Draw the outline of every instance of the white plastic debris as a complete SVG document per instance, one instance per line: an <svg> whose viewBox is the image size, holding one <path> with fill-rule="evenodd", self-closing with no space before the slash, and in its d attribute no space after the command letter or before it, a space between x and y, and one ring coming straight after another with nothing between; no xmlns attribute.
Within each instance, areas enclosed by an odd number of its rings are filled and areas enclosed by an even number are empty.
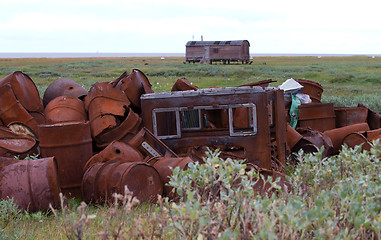
<svg viewBox="0 0 381 240"><path fill-rule="evenodd" d="M293 79L291 78L289 79L288 79L279 86L280 89L285 91L286 93L286 91L297 90L303 88L303 86Z"/></svg>

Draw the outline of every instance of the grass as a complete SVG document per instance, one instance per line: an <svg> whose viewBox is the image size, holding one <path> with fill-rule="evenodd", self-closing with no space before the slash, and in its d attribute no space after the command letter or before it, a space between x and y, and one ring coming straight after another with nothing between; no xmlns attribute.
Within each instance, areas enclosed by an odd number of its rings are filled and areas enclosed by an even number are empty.
<svg viewBox="0 0 381 240"><path fill-rule="evenodd" d="M219 64L208 65L194 64L184 64L184 58L170 57L163 60L159 58L63 58L59 59L53 58L23 59L0 59L0 78L5 76L15 71L22 71L30 76L36 84L42 96L48 85L59 78L68 78L72 79L88 89L97 81L111 81L117 78L125 71L130 71L134 68L138 68L148 76L155 92L169 91L178 78L186 78L195 85L201 88L206 88L211 86L224 87L236 86L268 79L278 81L271 86L277 86L289 78L302 78L312 80L321 84L324 88L323 97L324 102L332 101L337 105L343 106L348 104L357 105L352 96L358 96L357 100L378 112L381 112L380 97L379 89L381 89L381 58L373 58L366 56L352 56L350 57L255 57L252 65L233 64L229 65Z"/></svg>
<svg viewBox="0 0 381 240"><path fill-rule="evenodd" d="M55 212L19 213L8 203L0 212L1 217L11 220L5 225L0 225L0 239L73 239L118 238L206 239L206 237L226 239L247 237L257 239L332 239L380 238L381 218L379 199L381 199L379 170L380 162L369 155L347 149L339 157L322 160L319 156L308 156L300 157L300 164L288 170L296 190L289 193L283 192L278 196L249 197L237 194L228 200L237 204L228 209L226 204L208 203L185 200L175 204L163 202L156 204L145 204L126 209L120 206L81 206L81 199L69 199L67 210ZM353 106L360 102L381 114L381 58L372 58L365 56L347 57L257 57L251 65L234 64L230 65L216 64L212 65L184 64L184 58L124 58L0 59L0 79L15 71L21 71L29 75L38 87L41 97L50 83L60 78L71 78L88 89L96 82L114 80L124 72L137 68L147 75L155 92L169 91L177 79L185 77L194 84L202 88L213 86L224 87L235 86L267 79L272 79L278 81L271 86L276 86L289 78L303 78L319 82L324 88L322 101L332 102L337 106ZM243 201L252 204L243 208ZM117 231L121 225L121 233Z"/></svg>

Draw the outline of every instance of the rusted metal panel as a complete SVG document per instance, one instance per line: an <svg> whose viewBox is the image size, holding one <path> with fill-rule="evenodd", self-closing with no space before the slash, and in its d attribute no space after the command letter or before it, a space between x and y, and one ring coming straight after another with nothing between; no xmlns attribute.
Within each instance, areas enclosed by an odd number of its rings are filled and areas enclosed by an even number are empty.
<svg viewBox="0 0 381 240"><path fill-rule="evenodd" d="M19 71L13 73L0 80L0 86L3 86L7 84L10 84L12 90L16 98L24 108L28 111L33 111L42 112L43 110L42 101L39 94L38 90L32 79L27 75Z"/></svg>
<svg viewBox="0 0 381 240"><path fill-rule="evenodd" d="M334 154L338 153L343 143L344 138L348 135L352 133L365 131L369 131L369 125L366 123L358 123L360 124L356 124L339 128L332 129L330 130L324 131L324 134L328 136L331 140L334 148Z"/></svg>
<svg viewBox="0 0 381 240"><path fill-rule="evenodd" d="M41 125L38 126L41 156L44 157L55 157L57 161L59 182L63 193L67 196L72 197L76 197L80 196L80 190L83 174L83 169L86 163L93 155L92 144L92 139L90 133L90 127L88 122L83 121L79 122L71 122Z"/></svg>
<svg viewBox="0 0 381 240"><path fill-rule="evenodd" d="M188 150L198 146L225 146L226 149L234 149L243 150L248 161L265 168L271 168L270 126L267 94L263 88L259 87L236 87L238 88L215 89L203 89L195 91L185 91L179 92L147 94L142 96L142 107L144 110L142 114L144 125L176 153L180 155L188 152ZM247 116L250 120L250 125L245 128L239 128L234 126L234 111L238 108L248 108L250 114ZM228 116L228 123L222 123L220 118L214 118L218 122L209 123L209 113L218 112Z"/></svg>
<svg viewBox="0 0 381 240"><path fill-rule="evenodd" d="M157 196L163 194L163 184L161 181L160 176L156 169L146 163L138 162L127 162L109 161L104 163L97 163L85 172L82 185L82 194L86 202L94 202L99 204L116 202L113 196L114 193L123 194L125 193L125 185L140 202L157 202Z"/></svg>
<svg viewBox="0 0 381 240"><path fill-rule="evenodd" d="M381 128L381 114L378 113L368 108L368 112L367 121L369 125L370 129L372 129L372 130ZM366 106L362 104L358 104L358 107L361 107L366 108Z"/></svg>
<svg viewBox="0 0 381 240"><path fill-rule="evenodd" d="M299 111L299 116L298 125L303 128L309 127L312 129L317 130L322 132L328 130L335 128L335 114L334 110L333 103L311 103L307 104L303 104L298 107Z"/></svg>
<svg viewBox="0 0 381 240"><path fill-rule="evenodd" d="M44 93L43 100L43 106L46 107L46 106L49 102L57 97L65 95L80 98L82 98L88 94L88 91L85 89L80 85L73 80L71 79L62 78L55 81L50 84L47 88Z"/></svg>
<svg viewBox="0 0 381 240"><path fill-rule="evenodd" d="M1 181L0 188L0 199L13 198L15 202L21 210L27 210L30 212L34 212L48 210L50 204L55 208L60 206L59 195L60 190L57 179L57 168L54 157L46 158L34 160L11 161L11 164L8 164L0 168L0 177Z"/></svg>
<svg viewBox="0 0 381 240"><path fill-rule="evenodd" d="M28 126L32 130L35 135L37 135L37 122L28 112L21 104L16 98L14 94L10 84L6 84L0 87L0 118L2 122L6 125L13 124L11 123L17 122L22 123Z"/></svg>
<svg viewBox="0 0 381 240"><path fill-rule="evenodd" d="M128 141L128 144L134 148L138 150L143 154L145 162L152 158L161 157L167 157L178 158L178 155L172 151L172 150L153 134L147 129L144 126L132 139Z"/></svg>
<svg viewBox="0 0 381 240"><path fill-rule="evenodd" d="M68 96L60 96L54 99L47 104L44 111L45 118L47 123L57 123L61 122L80 121L84 121L88 120L87 115L84 104L81 100L75 97Z"/></svg>
<svg viewBox="0 0 381 240"><path fill-rule="evenodd" d="M336 128L338 128L355 124L359 123L363 123L367 122L368 110L367 108L359 107L335 107L334 109L336 118L335 119L336 124Z"/></svg>

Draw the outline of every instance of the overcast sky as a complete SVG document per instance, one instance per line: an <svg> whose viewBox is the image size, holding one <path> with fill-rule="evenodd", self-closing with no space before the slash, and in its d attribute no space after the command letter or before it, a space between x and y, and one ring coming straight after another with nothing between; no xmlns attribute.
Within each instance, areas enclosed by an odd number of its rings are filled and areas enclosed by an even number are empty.
<svg viewBox="0 0 381 240"><path fill-rule="evenodd" d="M223 1L213 0L132 0L0 0L0 52L90 52L141 53L184 53L187 40L200 40L202 35L205 40L248 40L251 44L250 53L278 53L381 54L381 0L375 0L274 0Z"/></svg>

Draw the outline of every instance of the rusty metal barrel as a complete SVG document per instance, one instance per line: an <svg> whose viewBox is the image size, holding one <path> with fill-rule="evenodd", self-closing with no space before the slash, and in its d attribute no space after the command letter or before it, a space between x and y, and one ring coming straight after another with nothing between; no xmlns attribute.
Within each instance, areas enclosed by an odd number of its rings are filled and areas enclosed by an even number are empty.
<svg viewBox="0 0 381 240"><path fill-rule="evenodd" d="M19 71L17 71L0 80L0 86L5 86L3 85L9 84L16 98L21 104L28 112L33 111L41 112L43 109L42 101L39 94L38 90L35 84L31 78L27 75Z"/></svg>
<svg viewBox="0 0 381 240"><path fill-rule="evenodd" d="M333 145L334 151L334 153L338 153L341 148L341 146L345 137L352 133L359 132L367 131L370 130L368 124L366 123L358 123L360 124L355 124L348 126L333 129L325 131L324 134L328 136L331 140Z"/></svg>
<svg viewBox="0 0 381 240"><path fill-rule="evenodd" d="M10 84L6 84L0 87L0 120L6 125L16 122L22 123L28 126L33 132L35 135L37 132L37 122L28 112L23 106L16 98L14 94Z"/></svg>
<svg viewBox="0 0 381 240"><path fill-rule="evenodd" d="M86 202L96 202L97 204L110 203L114 202L113 195L114 193L123 194L125 193L125 185L140 202L156 202L157 196L163 194L163 184L158 173L154 167L142 162L131 162L109 161L104 163L97 163L85 172L82 184L82 193L83 197Z"/></svg>
<svg viewBox="0 0 381 240"><path fill-rule="evenodd" d="M64 195L70 197L77 197L81 195L81 191L80 191L83 174L83 169L87 161L91 158L93 153L92 146L92 140L90 132L90 127L88 121L79 121L75 122L58 123L47 125L39 125L39 136L41 156L46 157L54 156L57 161L59 183Z"/></svg>
<svg viewBox="0 0 381 240"><path fill-rule="evenodd" d="M44 112L45 118L47 123L55 123L73 121L87 121L87 115L85 109L84 102L79 99L75 97L69 96L59 96L48 103L45 108Z"/></svg>
<svg viewBox="0 0 381 240"><path fill-rule="evenodd" d="M318 83L310 80L302 79L294 79L303 86L302 91L302 93L309 95L313 103L320 103L323 90L323 87Z"/></svg>
<svg viewBox="0 0 381 240"><path fill-rule="evenodd" d="M43 98L43 105L45 108L47 104L54 99L59 96L63 96L63 95L75 97L80 98L82 98L88 94L88 91L85 89L80 85L73 80L71 79L62 78L55 81L49 85L45 91Z"/></svg>
<svg viewBox="0 0 381 240"><path fill-rule="evenodd" d="M157 170L164 185L164 190L163 194L173 200L177 198L177 194L172 192L172 188L166 184L170 182L170 177L174 168L179 167L181 171L182 170L186 170L188 168L188 164L195 162L189 157L179 157L175 158L171 157L161 157L157 158L154 158L150 159L148 163L152 166Z"/></svg>
<svg viewBox="0 0 381 240"><path fill-rule="evenodd" d="M138 150L123 142L115 141L111 143L104 149L100 152L94 155L89 159L85 165L84 170L85 171L90 168L97 163L101 163L110 161L131 162L143 162L143 156Z"/></svg>
<svg viewBox="0 0 381 240"><path fill-rule="evenodd" d="M0 188L0 199L13 198L15 203L23 210L27 210L30 212L35 212L43 210L48 210L51 203L53 207L59 207L59 195L60 189L58 184L56 160L51 156L50 158L45 158L34 160L22 160L20 161L10 160L10 164L2 166L0 169L0 177L1 181Z"/></svg>

